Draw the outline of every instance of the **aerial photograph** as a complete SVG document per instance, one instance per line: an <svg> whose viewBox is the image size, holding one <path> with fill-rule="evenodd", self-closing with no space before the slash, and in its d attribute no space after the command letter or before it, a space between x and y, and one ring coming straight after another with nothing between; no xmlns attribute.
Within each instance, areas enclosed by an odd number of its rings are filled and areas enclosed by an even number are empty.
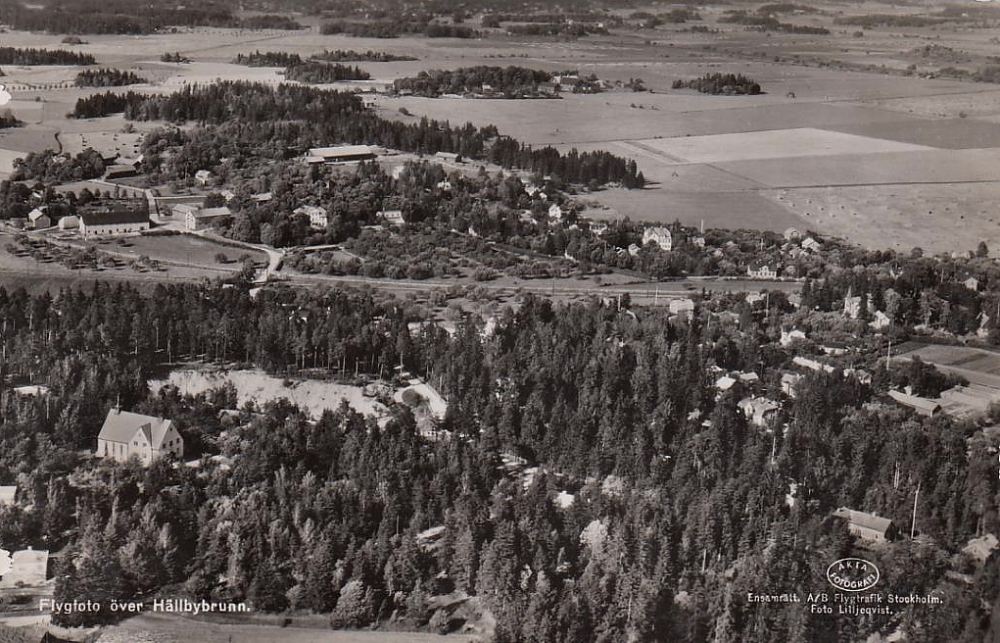
<svg viewBox="0 0 1000 643"><path fill-rule="evenodd" d="M0 0L0 643L1000 643L1000 0Z"/></svg>

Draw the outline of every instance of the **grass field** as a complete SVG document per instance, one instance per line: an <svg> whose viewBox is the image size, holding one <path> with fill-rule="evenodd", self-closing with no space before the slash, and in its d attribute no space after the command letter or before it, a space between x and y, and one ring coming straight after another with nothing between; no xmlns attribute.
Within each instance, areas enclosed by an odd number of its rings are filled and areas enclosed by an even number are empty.
<svg viewBox="0 0 1000 643"><path fill-rule="evenodd" d="M267 261L267 255L263 252L234 247L224 246L202 238L184 234L178 235L156 235L129 237L126 241L127 245L123 246L115 240L108 240L94 244L100 250L111 251L135 256L146 255L153 259L204 267L216 271L221 270L235 272L243 267L235 261L240 255L249 254L255 262L263 263ZM215 255L221 252L230 259L231 263L221 264L215 261Z"/></svg>
<svg viewBox="0 0 1000 643"><path fill-rule="evenodd" d="M918 357L923 361L934 365L943 371L960 375L972 383L1000 390L1000 354L980 349L961 346L927 345L919 345L915 349L893 357L893 360L910 360L914 357Z"/></svg>

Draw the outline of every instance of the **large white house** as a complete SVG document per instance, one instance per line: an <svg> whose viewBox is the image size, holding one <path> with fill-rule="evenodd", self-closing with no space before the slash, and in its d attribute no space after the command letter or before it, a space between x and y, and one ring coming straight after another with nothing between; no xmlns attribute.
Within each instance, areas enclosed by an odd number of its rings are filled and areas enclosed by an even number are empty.
<svg viewBox="0 0 1000 643"><path fill-rule="evenodd" d="M671 252L673 243L671 231L665 227L659 226L645 229L643 233L642 241L644 246L650 242L654 243L662 250Z"/></svg>
<svg viewBox="0 0 1000 643"><path fill-rule="evenodd" d="M318 206L310 205L302 205L293 211L294 215L303 214L309 217L310 223L310 227L317 229L325 229L328 224L328 214L326 209Z"/></svg>
<svg viewBox="0 0 1000 643"><path fill-rule="evenodd" d="M183 439L170 420L124 411L114 408L109 411L98 437L96 456L104 458L110 458L123 462L135 455L143 465L148 465L155 459L171 454L178 458L183 457L184 449Z"/></svg>

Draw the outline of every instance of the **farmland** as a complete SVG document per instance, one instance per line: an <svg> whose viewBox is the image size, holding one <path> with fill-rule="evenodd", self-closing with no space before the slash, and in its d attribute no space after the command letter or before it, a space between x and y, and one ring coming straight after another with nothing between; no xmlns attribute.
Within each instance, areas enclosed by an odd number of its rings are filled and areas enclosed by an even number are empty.
<svg viewBox="0 0 1000 643"><path fill-rule="evenodd" d="M1000 227L993 223L988 200L995 192L996 150L1000 149L1000 87L937 74L938 67L955 64L971 74L988 59L990 30L967 29L962 22L941 22L933 28L869 25L861 35L833 19L841 14L885 13L885 6L865 3L849 10L820 11L787 17L798 26L829 28L831 35L753 32L725 20L725 7L704 7L701 23L715 33L691 33L683 23L642 30L624 27L607 35L567 41L492 32L482 40L429 39L411 35L388 40L319 34L318 24L302 19L308 28L295 32L200 28L133 37L95 36L72 50L96 57L99 66L121 68L151 80L138 90L160 93L219 79L242 79L274 84L284 81L281 68L234 65L233 58L258 49L308 57L328 49L376 50L416 60L358 63L374 80L330 85L377 91L423 70L513 64L552 72L572 68L614 83L640 77L650 92L613 91L594 95L564 93L562 101L537 101L527 111L519 101L442 99L381 95L372 97L381 116L415 122L423 116L496 127L531 144L585 150L604 149L636 160L651 184L641 191L605 190L592 196L609 208L601 216L780 230L793 225L877 246L887 230L903 225L904 233L894 244L917 243L929 250L966 249L968 238L1000 242ZM7 66L5 81L14 92L13 111L27 126L0 134L0 173L22 152L61 145L68 152L88 147L134 154L139 134L125 134L121 117L75 122L64 117L78 98L96 90L70 87L77 68ZM696 78L711 73L739 73L760 83L765 93L757 96L712 96L670 87L675 80ZM917 203L928 194L918 183L934 184L934 194L959 195L962 236L952 242L948 236L956 221L946 216L927 217ZM5 35L5 45L62 48L55 36L14 32ZM181 52L191 63L162 63L158 57L165 52ZM850 211L848 217L820 216L810 202L822 201L826 212ZM845 186L845 190L822 192L827 186Z"/></svg>

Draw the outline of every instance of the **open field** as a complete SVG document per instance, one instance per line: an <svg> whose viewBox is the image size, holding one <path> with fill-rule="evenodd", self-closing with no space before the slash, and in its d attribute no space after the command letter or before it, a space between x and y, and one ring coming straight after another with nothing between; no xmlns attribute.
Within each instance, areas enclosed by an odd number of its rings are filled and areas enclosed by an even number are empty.
<svg viewBox="0 0 1000 643"><path fill-rule="evenodd" d="M157 260L234 272L239 270L242 266L236 262L237 258L245 254L250 255L255 262L262 263L267 262L267 255L262 252L241 248L224 246L202 238L184 234L177 235L158 235L130 237L126 240L128 245L124 247L115 240L107 240L92 244L101 250L137 256L144 255ZM230 259L231 263L223 264L216 262L215 257L220 251Z"/></svg>
<svg viewBox="0 0 1000 643"><path fill-rule="evenodd" d="M916 343L904 345L903 349L913 349L893 356L893 360L910 360L917 356L923 361L934 365L941 371L962 376L973 384L1000 389L1000 353L962 346L925 345Z"/></svg>
<svg viewBox="0 0 1000 643"><path fill-rule="evenodd" d="M663 155L666 159L679 163L709 163L764 159L786 159L809 156L832 156L848 154L864 155L891 152L904 152L931 149L927 147L812 128L787 129L687 137L649 139L634 142Z"/></svg>

